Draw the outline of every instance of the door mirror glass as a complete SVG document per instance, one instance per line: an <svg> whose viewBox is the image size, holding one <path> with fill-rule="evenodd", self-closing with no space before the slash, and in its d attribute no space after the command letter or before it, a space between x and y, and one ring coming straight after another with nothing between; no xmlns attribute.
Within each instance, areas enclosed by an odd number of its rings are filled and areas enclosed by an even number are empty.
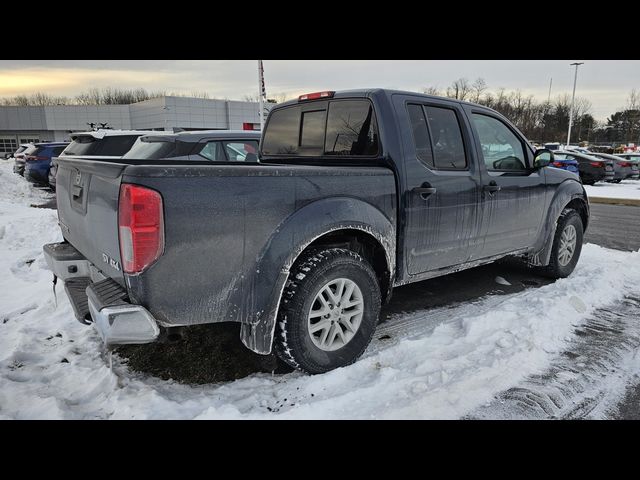
<svg viewBox="0 0 640 480"><path fill-rule="evenodd" d="M548 149L539 149L535 152L534 159L534 169L539 169L547 166L551 164L554 160L554 155L552 151Z"/></svg>

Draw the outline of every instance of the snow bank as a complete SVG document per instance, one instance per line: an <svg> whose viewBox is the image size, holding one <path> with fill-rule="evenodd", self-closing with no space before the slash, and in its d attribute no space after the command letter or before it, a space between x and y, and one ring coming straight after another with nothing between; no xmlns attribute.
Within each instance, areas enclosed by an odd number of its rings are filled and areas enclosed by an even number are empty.
<svg viewBox="0 0 640 480"><path fill-rule="evenodd" d="M308 376L299 373L277 376L261 374L219 385L190 386L133 373L115 358L112 371L94 329L77 323L62 288L58 288L58 306L54 303L50 278L41 251L42 244L60 239L54 211L27 207L31 199L43 195L19 183L24 181L9 172L5 165L0 165L0 418L52 418L69 419L106 418L457 418L490 401L495 394L544 369L572 337L573 331L596 308L615 302L640 284L639 253L624 253L587 244L574 275L549 285L511 295L485 298L454 308L411 313L411 326L390 341L376 340L357 364L322 375ZM395 317L390 322L399 322L407 318Z"/></svg>
<svg viewBox="0 0 640 480"><path fill-rule="evenodd" d="M586 185L584 187L588 195L587 196L623 199L640 199L640 180L624 180L617 184L600 182L592 186Z"/></svg>

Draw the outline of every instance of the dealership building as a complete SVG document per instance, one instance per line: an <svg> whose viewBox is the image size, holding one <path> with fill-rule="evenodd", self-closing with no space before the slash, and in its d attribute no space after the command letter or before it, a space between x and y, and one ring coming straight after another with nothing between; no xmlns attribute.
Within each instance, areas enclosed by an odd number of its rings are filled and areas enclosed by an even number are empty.
<svg viewBox="0 0 640 480"><path fill-rule="evenodd" d="M168 131L216 129L251 130L259 130L259 103L252 102L166 96L127 105L68 105L46 106L0 106L0 155L14 152L20 143L30 143L48 141L68 141L70 133L101 128L136 130L164 130ZM270 103L264 107L272 107Z"/></svg>

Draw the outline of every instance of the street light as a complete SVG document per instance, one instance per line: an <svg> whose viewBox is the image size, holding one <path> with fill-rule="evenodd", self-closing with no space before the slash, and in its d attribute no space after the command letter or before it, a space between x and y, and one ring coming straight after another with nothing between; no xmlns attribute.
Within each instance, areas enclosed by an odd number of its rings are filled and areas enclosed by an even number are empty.
<svg viewBox="0 0 640 480"><path fill-rule="evenodd" d="M584 62L577 62L569 65L575 66L575 72L573 90L569 119L569 123L567 139L566 147L568 148L570 144L570 140L572 124L573 111L574 107L575 94L577 78L578 66L584 64Z"/></svg>

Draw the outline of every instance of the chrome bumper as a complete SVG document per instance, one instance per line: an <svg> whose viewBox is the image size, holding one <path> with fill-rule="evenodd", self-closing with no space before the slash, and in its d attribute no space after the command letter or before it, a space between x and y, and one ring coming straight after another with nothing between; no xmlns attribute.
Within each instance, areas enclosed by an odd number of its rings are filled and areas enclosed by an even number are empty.
<svg viewBox="0 0 640 480"><path fill-rule="evenodd" d="M108 279L91 263L68 243L47 244L43 247L45 259L50 270L59 278L65 282L65 288L77 319L83 323L88 324L88 314L106 345L151 343L157 339L160 333L158 323L148 310L141 306L128 303L126 291L120 286L121 293L120 297L112 297L101 295L99 285L109 281L118 287L112 279ZM107 285L107 289L113 292L113 287Z"/></svg>
<svg viewBox="0 0 640 480"><path fill-rule="evenodd" d="M107 306L99 310L90 296L88 302L89 310L95 326L106 345L125 344L141 344L153 342L158 338L160 331L155 319L144 307L135 305L127 305Z"/></svg>

